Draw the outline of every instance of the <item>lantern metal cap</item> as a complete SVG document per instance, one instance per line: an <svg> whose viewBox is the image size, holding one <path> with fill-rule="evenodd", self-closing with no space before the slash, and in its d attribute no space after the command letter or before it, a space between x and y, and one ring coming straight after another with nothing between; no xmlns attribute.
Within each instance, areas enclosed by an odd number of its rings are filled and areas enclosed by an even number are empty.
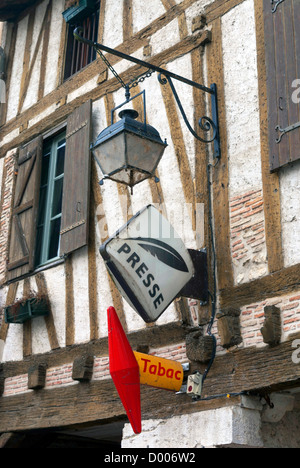
<svg viewBox="0 0 300 468"><path fill-rule="evenodd" d="M91 145L91 150L109 139L123 132L130 132L139 136L146 139L168 146L167 143L162 140L158 131L153 127L145 123L140 122L136 120L139 115L138 112L132 109L125 109L118 114L121 120L111 125L102 131L98 136L94 144Z"/></svg>

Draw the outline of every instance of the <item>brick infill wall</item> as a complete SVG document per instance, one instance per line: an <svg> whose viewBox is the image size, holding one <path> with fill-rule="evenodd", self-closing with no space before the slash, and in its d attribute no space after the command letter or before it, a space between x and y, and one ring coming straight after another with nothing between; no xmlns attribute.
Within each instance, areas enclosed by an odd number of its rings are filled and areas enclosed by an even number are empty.
<svg viewBox="0 0 300 468"><path fill-rule="evenodd" d="M46 378L45 389L49 390L64 386L78 384L78 381L74 381L72 378L73 363L68 363L61 366L49 368L46 373ZM27 392L31 392L34 390L28 390L28 374L23 374L5 379L5 383L3 397L15 395ZM150 349L149 354L159 356L163 358L175 360L181 362L188 362L185 351L185 343L183 343L157 349ZM103 357L95 357L94 362L93 373L92 380L103 380L110 379L109 366L109 359L107 355Z"/></svg>
<svg viewBox="0 0 300 468"><path fill-rule="evenodd" d="M16 150L11 150L13 151L8 152L6 157L4 159L4 164L3 168L2 181L0 180L1 195L0 206L0 285L4 283L5 279L6 270L6 266L8 258L8 240L10 224L11 209L13 189L14 173L16 154Z"/></svg>
<svg viewBox="0 0 300 468"><path fill-rule="evenodd" d="M263 337L260 331L264 324L265 317L264 312L264 307L273 305L277 307L281 310L282 341L286 341L289 336L300 331L300 293L287 295L287 296L269 299L261 302L248 305L241 309L241 331L243 339L243 346L247 347L252 346L266 346L263 341Z"/></svg>
<svg viewBox="0 0 300 468"><path fill-rule="evenodd" d="M231 252L235 281L236 284L247 282L268 274L265 234L264 206L262 190L254 190L235 197L230 200L230 223L231 245Z"/></svg>

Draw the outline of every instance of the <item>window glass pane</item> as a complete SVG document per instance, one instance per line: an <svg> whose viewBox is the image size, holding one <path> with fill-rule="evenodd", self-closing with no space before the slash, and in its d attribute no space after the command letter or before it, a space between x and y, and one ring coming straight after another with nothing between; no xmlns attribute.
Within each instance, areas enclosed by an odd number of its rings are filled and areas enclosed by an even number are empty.
<svg viewBox="0 0 300 468"><path fill-rule="evenodd" d="M55 176L57 177L58 176L62 174L63 174L64 170L65 151L65 139L64 139L58 143L57 157L56 170Z"/></svg>
<svg viewBox="0 0 300 468"><path fill-rule="evenodd" d="M42 224L44 224L45 215L47 196L47 186L45 186L41 188L40 193L39 205L38 216L38 226Z"/></svg>
<svg viewBox="0 0 300 468"><path fill-rule="evenodd" d="M42 262L41 253L42 255L42 248L43 230L43 226L37 228L37 232L36 249L36 254L35 261L36 265L40 265Z"/></svg>
<svg viewBox="0 0 300 468"><path fill-rule="evenodd" d="M53 202L52 207L52 217L56 216L61 213L62 203L62 196L63 182L63 178L59 178L61 179L56 180L54 184Z"/></svg>
<svg viewBox="0 0 300 468"><path fill-rule="evenodd" d="M38 222L36 244L36 266L40 266L52 259L56 259L59 254L60 229L62 204L64 164L66 142L65 131L47 141L44 151L42 166L41 183L38 216Z"/></svg>
<svg viewBox="0 0 300 468"><path fill-rule="evenodd" d="M45 185L48 181L49 166L50 156L50 152L48 152L43 155L42 165L41 182L41 186Z"/></svg>
<svg viewBox="0 0 300 468"><path fill-rule="evenodd" d="M50 239L49 246L48 259L54 258L58 256L59 239L60 227L61 223L61 219L60 217L51 221L50 230Z"/></svg>

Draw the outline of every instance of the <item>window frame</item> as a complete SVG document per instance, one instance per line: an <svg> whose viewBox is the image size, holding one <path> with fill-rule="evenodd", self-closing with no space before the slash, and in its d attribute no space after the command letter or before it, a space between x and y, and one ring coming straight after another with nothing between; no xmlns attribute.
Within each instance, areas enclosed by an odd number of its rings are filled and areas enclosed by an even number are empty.
<svg viewBox="0 0 300 468"><path fill-rule="evenodd" d="M58 240L58 246L57 250L58 254L54 257L49 258L49 252L51 239L51 222L62 217L62 207L61 205L60 212L53 216L52 212L53 208L54 194L55 183L59 180L64 179L64 171L57 176L56 175L58 154L58 150L63 147L65 148L64 153L64 159L66 152L66 129L64 129L43 141L43 159L49 150L49 155L48 175L47 180L44 184L40 184L40 192L39 211L41 208L41 190L46 189L44 208L44 216L41 222L37 221L36 232L36 260L35 268L38 269L51 263L55 262L60 259L59 251L60 241L60 233ZM38 232L39 228L43 228L41 235L41 246L39 254L37 259L37 254L39 233ZM57 145L64 140L64 144L60 146ZM62 195L63 193L63 184L62 186ZM42 173L43 171L43 163L42 165Z"/></svg>
<svg viewBox="0 0 300 468"><path fill-rule="evenodd" d="M95 0L94 10L87 9L86 15L83 14L77 21L73 21L67 22L66 29L66 39L63 72L62 74L64 82L71 78L92 63L97 59L97 54L95 50L83 43L79 43L72 35L70 29L71 27L73 31L76 27L81 27L84 23L84 29L83 36L97 43L98 38L100 19L100 10L101 0ZM89 22L86 20L93 18L91 28L94 24L94 34L89 34ZM78 57L74 60L82 62L74 67L73 61L76 53ZM75 45L77 49L73 49ZM86 60L89 55L90 58Z"/></svg>
<svg viewBox="0 0 300 468"><path fill-rule="evenodd" d="M11 211L8 244L8 254L6 272L6 283L11 283L33 275L44 269L63 263L68 255L81 248L88 245L89 239L90 184L91 176L91 153L90 149L92 120L92 100L90 99L74 109L67 117L66 121L32 139L19 147L15 165L14 193L11 204ZM66 144L63 187L59 253L57 259L52 259L45 265L38 267L35 257L37 250L36 244L39 201L43 150L46 139L53 138L64 131L66 132Z"/></svg>

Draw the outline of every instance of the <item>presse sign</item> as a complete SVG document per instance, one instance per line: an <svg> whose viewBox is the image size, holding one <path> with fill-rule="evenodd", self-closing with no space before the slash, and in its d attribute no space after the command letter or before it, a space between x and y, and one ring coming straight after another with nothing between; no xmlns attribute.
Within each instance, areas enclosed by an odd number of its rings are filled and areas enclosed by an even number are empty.
<svg viewBox="0 0 300 468"><path fill-rule="evenodd" d="M142 317L145 322L152 322L157 320L192 277L194 273L194 267L189 253L171 225L154 206L149 205L138 213L122 228L104 243L100 248L100 252L112 277L121 294L138 314Z"/></svg>

